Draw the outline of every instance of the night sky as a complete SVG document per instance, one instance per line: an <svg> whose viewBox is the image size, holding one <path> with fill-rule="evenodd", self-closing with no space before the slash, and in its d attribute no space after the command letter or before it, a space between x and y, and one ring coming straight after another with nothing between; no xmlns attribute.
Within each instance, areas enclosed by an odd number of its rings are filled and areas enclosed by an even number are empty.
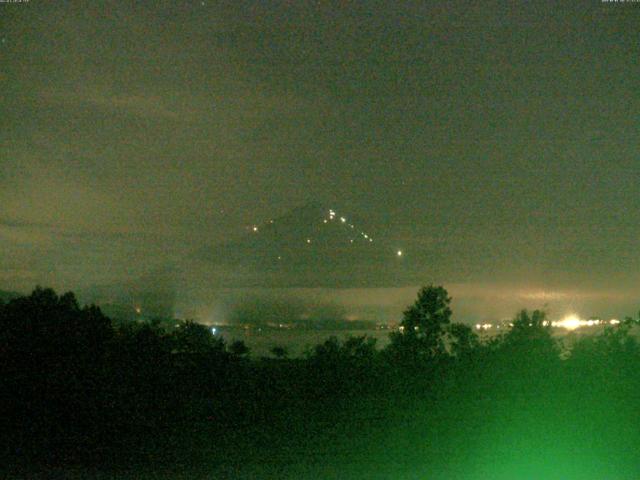
<svg viewBox="0 0 640 480"><path fill-rule="evenodd" d="M352 290L337 292L359 305L385 297L366 287L387 288L388 305L401 305L419 284L448 284L469 317L504 314L498 305L538 306L558 298L585 315L633 314L640 306L640 196L637 189L640 176L640 3L564 2L272 2L265 1L31 2L0 4L0 289L27 290L38 284L73 290L135 281L159 271L175 271L180 293L227 285L213 263L203 252L242 242L251 229L310 204L333 209L357 222L381 243ZM290 269L290 287L305 288L305 281ZM225 270L230 284L245 276L232 268ZM327 269L345 267L329 259ZM349 288L342 277L335 287Z"/></svg>

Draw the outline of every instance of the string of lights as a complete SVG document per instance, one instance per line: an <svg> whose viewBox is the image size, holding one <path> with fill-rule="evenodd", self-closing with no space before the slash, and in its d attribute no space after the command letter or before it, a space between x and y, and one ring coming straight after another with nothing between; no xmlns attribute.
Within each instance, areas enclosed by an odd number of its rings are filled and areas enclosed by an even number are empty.
<svg viewBox="0 0 640 480"><path fill-rule="evenodd" d="M374 239L371 234L359 228L353 223L349 221L347 216L339 215L334 209L330 208L322 218L322 223L326 225L338 225L343 226L350 232L347 236L349 244L360 243L370 244L374 243ZM264 229L270 225L274 225L278 223L276 219L271 219L262 227L255 223L249 227L250 232L257 235L261 233ZM310 245L314 243L314 236L305 235L301 237L301 242ZM402 249L395 249L395 256L399 258L403 257L404 253ZM278 260L282 260L282 256L278 255Z"/></svg>

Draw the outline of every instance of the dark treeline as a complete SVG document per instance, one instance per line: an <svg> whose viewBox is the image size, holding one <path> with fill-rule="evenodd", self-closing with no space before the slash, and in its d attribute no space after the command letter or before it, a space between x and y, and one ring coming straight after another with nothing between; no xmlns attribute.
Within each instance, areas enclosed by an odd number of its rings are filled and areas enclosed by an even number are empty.
<svg viewBox="0 0 640 480"><path fill-rule="evenodd" d="M596 335L580 337L567 349L552 335L543 311L522 311L515 316L511 330L483 342L467 325L452 323L451 299L443 287L423 287L413 305L404 312L400 330L391 334L391 344L380 350L369 337L330 338L300 358L289 358L286 349L274 346L271 358L252 358L243 342L227 343L203 325L186 321L168 331L158 323L114 323L95 306L81 307L71 292L60 296L50 289L37 288L32 294L0 304L0 377L2 381L2 463L14 474L74 466L117 472L156 471L193 471L224 478L636 478L639 471L640 346L631 332L638 320L631 318Z"/></svg>

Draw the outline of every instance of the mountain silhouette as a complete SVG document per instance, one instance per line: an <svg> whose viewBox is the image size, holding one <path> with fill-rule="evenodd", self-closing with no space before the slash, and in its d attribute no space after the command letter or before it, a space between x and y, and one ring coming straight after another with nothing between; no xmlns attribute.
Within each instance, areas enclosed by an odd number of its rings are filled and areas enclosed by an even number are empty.
<svg viewBox="0 0 640 480"><path fill-rule="evenodd" d="M284 215L247 228L246 232L237 238L201 251L199 257L213 268L220 268L249 286L265 284L281 286L337 286L379 283L385 275L394 271L400 262L395 251L345 212L316 203L312 203L291 210Z"/></svg>

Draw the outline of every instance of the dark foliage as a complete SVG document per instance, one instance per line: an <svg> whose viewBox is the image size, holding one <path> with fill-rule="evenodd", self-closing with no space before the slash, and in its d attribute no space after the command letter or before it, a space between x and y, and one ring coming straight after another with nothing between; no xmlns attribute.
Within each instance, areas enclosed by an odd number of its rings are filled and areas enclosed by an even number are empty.
<svg viewBox="0 0 640 480"><path fill-rule="evenodd" d="M59 296L49 289L36 288L31 295L0 304L0 377L2 381L2 459L4 465L79 465L113 469L136 465L146 468L207 465L213 471L268 464L268 474L247 474L247 478L273 477L275 457L285 469L295 456L306 460L320 454L344 458L344 469L355 458L387 458L375 471L384 477L384 465L396 465L399 457L413 469L428 466L445 478L466 478L460 469L475 469L479 478L510 478L496 474L496 461L472 454L473 446L492 444L504 456L527 451L518 460L529 466L533 458L556 458L567 475L600 468L599 460L581 456L581 465L562 466L560 452L581 452L581 441L637 473L635 452L630 446L640 441L635 401L640 395L640 348L633 332L638 320L630 319L599 334L581 337L562 349L542 311L519 311L510 331L482 342L469 326L451 322L450 298L445 288L430 286L421 290L415 303L403 313L402 330L393 334L389 348L377 350L375 340L364 336L340 340L334 336L309 350L304 358L290 358L285 347L273 347L271 358L252 358L244 342L227 343L205 326L189 321L164 325L159 322L113 324L96 306L80 307L72 292ZM541 463L535 467L545 476Z"/></svg>

